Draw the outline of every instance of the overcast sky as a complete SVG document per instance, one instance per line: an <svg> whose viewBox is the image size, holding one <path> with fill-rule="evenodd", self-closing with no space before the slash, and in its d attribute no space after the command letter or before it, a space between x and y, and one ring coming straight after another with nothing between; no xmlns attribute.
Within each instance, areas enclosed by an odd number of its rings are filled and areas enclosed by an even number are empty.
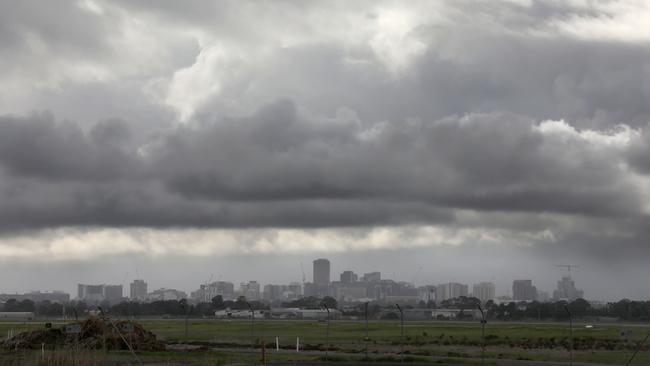
<svg viewBox="0 0 650 366"><path fill-rule="evenodd" d="M139 276L150 282L150 288L175 287L189 292L211 276L235 282L254 279L266 284L301 280L300 261L310 277L313 258L330 257L335 276L344 269L382 271L385 276L425 284L455 280L470 283L495 280L498 294L509 294L513 278L529 278L549 293L563 272L556 264L579 264L574 277L589 299L650 298L650 124L650 6L647 1L298 1L0 1L0 292L61 289L74 293L77 282L123 283Z"/></svg>

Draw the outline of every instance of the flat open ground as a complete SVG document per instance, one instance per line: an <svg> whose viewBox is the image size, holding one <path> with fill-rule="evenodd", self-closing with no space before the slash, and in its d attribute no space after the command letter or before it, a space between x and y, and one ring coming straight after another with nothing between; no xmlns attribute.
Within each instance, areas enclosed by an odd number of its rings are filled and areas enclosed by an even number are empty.
<svg viewBox="0 0 650 366"><path fill-rule="evenodd" d="M141 354L145 358L161 358L168 361L186 359L208 364L238 360L251 362L260 358L262 342L267 350L267 360L273 361L292 360L318 360L323 358L325 345L329 342L329 358L339 360L358 360L364 356L367 348L369 356L376 359L399 361L399 353L402 347L408 360L447 362L477 362L481 355L481 326L477 323L436 321L422 322L407 322L404 327L404 338L398 321L371 321L368 325L368 339L365 338L366 327L364 321L334 321L330 322L329 341L327 337L327 322L311 320L295 320L291 321L255 319L254 325L250 320L181 319L140 319L141 323L171 345L176 351L152 354ZM493 322L486 325L486 359L493 364L498 360L532 360L554 362L569 362L570 355L567 347L569 340L569 324L553 323L537 323ZM581 349L573 351L573 361L578 362L624 365L633 353L637 344L650 330L650 326L625 324L595 324L587 329L584 323L576 323L574 327L574 344ZM7 332L42 327L44 322L0 322L0 337L6 336ZM638 354L631 365L650 365L650 351L647 343ZM296 338L300 339L301 352L296 352ZM620 337L621 330L626 330L629 337ZM114 357L128 357L128 354L115 353ZM276 351L275 346L277 336L281 350ZM250 345L255 345L254 354Z"/></svg>

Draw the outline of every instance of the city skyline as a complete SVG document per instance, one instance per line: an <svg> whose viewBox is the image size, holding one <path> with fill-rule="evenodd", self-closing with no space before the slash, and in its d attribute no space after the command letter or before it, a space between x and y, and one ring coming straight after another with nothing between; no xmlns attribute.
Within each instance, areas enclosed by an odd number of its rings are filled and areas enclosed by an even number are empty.
<svg viewBox="0 0 650 366"><path fill-rule="evenodd" d="M420 283L407 281L399 278L390 278L381 275L381 271L373 271L365 273L359 273L352 269L343 270L339 275L340 280L331 279L337 275L331 272L331 263L326 257L313 260L312 273L313 281L294 281L289 283L265 282L252 279L248 281L234 282L220 276L216 281L212 274L210 279L192 291L184 291L164 286L148 293L148 282L142 278L134 279L128 284L78 284L76 299L98 302L105 299L114 302L123 299L139 301L155 299L175 299L186 298L201 302L209 302L214 296L223 295L228 299L234 299L240 296L255 300L267 300L267 291L280 291L274 287L290 288L295 285L299 287L290 290L294 294L286 299L314 296L320 297L331 296L340 300L359 301L365 299L381 300L378 294L354 291L339 292L348 285L352 290L356 284L365 283L393 282L420 291L410 295L423 299L441 301L462 296L469 296L481 299L483 301L499 299L517 301L531 301L566 300L571 301L580 298L599 302L603 299L584 297L584 292L576 287L570 271L559 280L555 289L537 289L534 285L535 279L513 279L512 284L512 291L504 293L496 293L496 283L484 280L468 283L446 282L442 279L433 282L423 278ZM161 294L166 291L175 293L169 297ZM50 290L46 294L57 294L59 290ZM38 290L31 290L30 294L39 294ZM301 263L301 272L305 268ZM565 264L556 267L567 267ZM427 292L423 297L422 291ZM126 294L124 288L129 289ZM552 293L552 298L547 294Z"/></svg>

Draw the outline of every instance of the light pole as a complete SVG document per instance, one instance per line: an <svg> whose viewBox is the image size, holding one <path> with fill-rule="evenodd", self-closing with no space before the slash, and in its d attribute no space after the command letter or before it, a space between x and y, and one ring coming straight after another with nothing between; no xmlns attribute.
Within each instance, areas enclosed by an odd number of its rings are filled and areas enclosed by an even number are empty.
<svg viewBox="0 0 650 366"><path fill-rule="evenodd" d="M185 343L187 346L188 342L188 331L189 311L189 305L186 300L185 301L182 305L184 312L185 310L184 329L184 333ZM182 301L185 299L181 300Z"/></svg>
<svg viewBox="0 0 650 366"><path fill-rule="evenodd" d="M107 318L101 306L97 306L98 310L100 311L100 315L102 320L102 332L103 344L103 348L104 354L108 352L106 341L106 336Z"/></svg>
<svg viewBox="0 0 650 366"><path fill-rule="evenodd" d="M643 345L648 339L650 337L650 333L646 335L646 336L638 345L635 351L631 357L627 362L625 365L625 366L629 366L638 353L641 349Z"/></svg>
<svg viewBox="0 0 650 366"><path fill-rule="evenodd" d="M246 302L247 306L248 306L251 313L251 353L254 353L254 328L254 310L252 306L249 302Z"/></svg>
<svg viewBox="0 0 650 366"><path fill-rule="evenodd" d="M368 308L369 304L370 303L366 302L364 303L365 313L364 311L365 317L365 359L368 360L368 345L369 339L368 320Z"/></svg>
<svg viewBox="0 0 650 366"><path fill-rule="evenodd" d="M570 366L574 365L573 364L573 333L572 318L572 314L569 309L567 305L564 305L564 308L567 313L569 317L570 333L569 347L570 355Z"/></svg>
<svg viewBox="0 0 650 366"><path fill-rule="evenodd" d="M403 363L404 355L404 315L403 311L399 305L400 304L396 304L397 309L400 313L400 319L401 337L400 358L400 363Z"/></svg>
<svg viewBox="0 0 650 366"><path fill-rule="evenodd" d="M482 344L482 348L481 365L484 365L485 357L485 324L488 322L485 318L485 314L480 304L481 303L477 304L478 308L481 313L481 330Z"/></svg>
<svg viewBox="0 0 650 366"><path fill-rule="evenodd" d="M326 333L326 339L325 356L325 360L327 363L328 359L329 339L330 323L330 310L325 302L323 302L323 305L327 312L327 316Z"/></svg>

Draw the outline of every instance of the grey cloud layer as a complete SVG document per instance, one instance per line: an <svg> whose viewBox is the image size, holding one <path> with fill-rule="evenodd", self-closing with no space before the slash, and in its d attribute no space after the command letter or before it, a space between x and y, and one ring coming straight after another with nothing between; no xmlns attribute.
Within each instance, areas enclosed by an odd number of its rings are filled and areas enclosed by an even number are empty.
<svg viewBox="0 0 650 366"><path fill-rule="evenodd" d="M534 1L526 6L508 2L413 2L412 9L381 2L347 4L335 1L326 4L279 2L272 5L249 2L186 3L158 2L154 8L145 2L94 2L102 13L98 14L72 2L35 12L29 2L0 11L0 26L7 46L0 49L6 72L0 79L8 85L5 108L49 109L58 114L92 121L117 115L135 121L169 119L160 104L170 103L173 108L194 108L196 115L239 113L246 114L281 97L289 97L298 104L326 115L342 105L354 109L364 122L373 123L379 120L397 121L412 117L432 120L470 112L510 111L537 119L566 119L579 126L603 128L620 123L643 127L649 119L649 43L581 38L558 30L563 22L607 17L605 1L582 6L563 5L553 1ZM416 19L405 29L383 34L382 13L405 9ZM405 45L413 43L422 49L407 58L397 77L387 76L385 63L409 53ZM203 84L192 77L175 79L181 70L210 81ZM9 93L25 96L16 102ZM153 102L142 94L154 93Z"/></svg>
<svg viewBox="0 0 650 366"><path fill-rule="evenodd" d="M562 213L590 216L643 216L641 194L621 165L631 153L579 138L568 133L543 133L539 121L509 113L472 114L433 121L409 121L377 124L366 128L350 110L342 110L333 117L317 117L296 109L292 102L285 100L267 106L246 118L228 118L200 125L179 127L141 145L132 142L127 124L120 120L105 120L85 131L71 122L56 122L49 114L0 118L0 164L3 173L0 215L5 228L45 227L62 225L220 227L307 227L454 222L454 209Z"/></svg>
<svg viewBox="0 0 650 366"><path fill-rule="evenodd" d="M569 5L555 1L505 2L486 1L412 2L407 5L391 2L182 2L108 2L96 1L77 2L0 4L0 187L0 231L67 226L128 227L341 227L420 224L485 227L538 232L547 229L561 242L589 243L595 235L603 242L643 243L646 236L650 143L650 48L644 32L615 32L627 24L617 23L610 37L599 36L603 22L621 17L608 1ZM589 20L597 23L585 31L572 31Z"/></svg>
<svg viewBox="0 0 650 366"><path fill-rule="evenodd" d="M218 112L227 108L233 99L259 106L279 96L290 96L299 104L326 113L341 106L351 106L364 121L397 120L413 117L432 119L471 112L510 111L537 119L566 119L579 126L603 128L620 123L642 127L650 120L649 97L650 72L648 68L650 49L647 42L628 42L579 38L558 31L558 22L569 22L573 19L598 19L612 14L604 13L599 2L584 7L564 5L554 2L533 1L529 7L508 2L472 2L458 1L436 6L431 2L413 3L413 11L439 12L444 20L422 19L398 39L403 42L414 41L423 47L422 54L412 58L396 79L387 76L381 61L381 53L366 42L345 44L335 36L323 36L315 42L297 40L293 46L285 47L280 43L285 37L270 19L285 24L291 29L309 34L323 32L318 22L308 23L317 14L346 14L359 24L342 23L354 34L356 28L373 27L383 8L392 8L385 3L342 10L335 5L319 7L285 3L274 7L234 6L227 2L218 7L189 6L181 11L176 5L160 6L155 12L131 2L123 4L134 12L180 25L207 29L217 35L218 45L228 52L230 43L240 44L244 54L255 49L254 45L263 44L271 49L261 66L251 61L238 62L239 76L221 80L224 92L199 108L204 112ZM254 13L257 24L249 24L239 20ZM299 11L303 15L304 21L291 22ZM406 46L397 46L395 52L407 52Z"/></svg>

